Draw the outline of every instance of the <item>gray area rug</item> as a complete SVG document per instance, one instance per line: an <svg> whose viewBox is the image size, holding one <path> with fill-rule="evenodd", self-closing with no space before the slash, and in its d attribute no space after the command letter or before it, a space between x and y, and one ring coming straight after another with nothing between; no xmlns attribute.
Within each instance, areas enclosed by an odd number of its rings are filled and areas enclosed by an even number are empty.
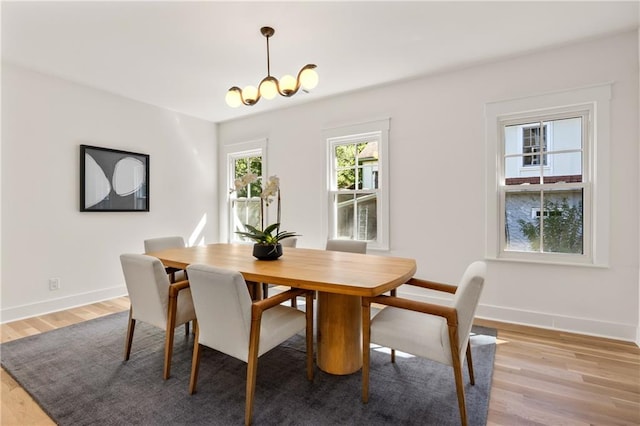
<svg viewBox="0 0 640 426"><path fill-rule="evenodd" d="M184 337L184 328L177 328L171 378L165 382L162 378L164 331L138 322L130 360L122 362L128 313L122 312L49 332L5 343L0 346L1 364L59 425L224 425L243 424L247 364L206 347L202 354L197 393L190 396L188 392L193 336ZM395 365L390 363L389 355L373 349L371 356L370 398L368 404L361 403L361 375L332 376L317 369L312 383L306 379L303 336L296 336L259 358L253 422L257 425L378 425L387 424L458 425L460 421L452 368L414 357L397 356ZM476 386L470 386L465 368L466 398L470 425L486 425L495 350L495 329L473 328L477 334L472 340Z"/></svg>

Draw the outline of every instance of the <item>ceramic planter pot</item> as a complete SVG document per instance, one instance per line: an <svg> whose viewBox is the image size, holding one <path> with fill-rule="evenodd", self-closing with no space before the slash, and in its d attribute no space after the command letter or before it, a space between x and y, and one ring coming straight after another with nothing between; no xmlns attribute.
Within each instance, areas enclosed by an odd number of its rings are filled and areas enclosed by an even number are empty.
<svg viewBox="0 0 640 426"><path fill-rule="evenodd" d="M283 252L282 247L280 243L274 244L261 244L255 243L253 249L253 256L260 260L275 260L282 256Z"/></svg>

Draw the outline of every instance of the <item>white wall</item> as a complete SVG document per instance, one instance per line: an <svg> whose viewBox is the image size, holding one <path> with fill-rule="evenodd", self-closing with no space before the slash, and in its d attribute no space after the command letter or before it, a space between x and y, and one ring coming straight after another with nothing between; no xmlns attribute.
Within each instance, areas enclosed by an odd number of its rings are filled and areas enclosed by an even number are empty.
<svg viewBox="0 0 640 426"><path fill-rule="evenodd" d="M1 318L3 322L127 294L118 257L122 252L144 252L143 239L157 236L180 235L193 243L217 241L218 220L216 200L217 184L215 170L217 152L215 124L9 65L2 64L2 251ZM85 144L150 154L150 212L122 213L79 213L79 144ZM49 292L48 280L51 276L61 280L61 289Z"/></svg>
<svg viewBox="0 0 640 426"><path fill-rule="evenodd" d="M507 321L634 341L639 323L639 246L638 51L638 36L636 31L508 59L502 61L356 92L291 108L218 124L220 146L268 137L269 173L280 175L283 192L283 219L287 229L303 234L297 244L302 247L323 248L326 237L325 144L321 136L322 129L340 124L350 124L387 117L391 118L390 148L391 250L388 254L415 258L420 266L416 276L455 282L469 262L484 257L485 225L485 103L613 81L611 132L611 265L607 268L561 266L493 261L489 264L487 285L481 301L480 316ZM224 159L220 158L220 170L223 174ZM270 102L287 102L283 97Z"/></svg>

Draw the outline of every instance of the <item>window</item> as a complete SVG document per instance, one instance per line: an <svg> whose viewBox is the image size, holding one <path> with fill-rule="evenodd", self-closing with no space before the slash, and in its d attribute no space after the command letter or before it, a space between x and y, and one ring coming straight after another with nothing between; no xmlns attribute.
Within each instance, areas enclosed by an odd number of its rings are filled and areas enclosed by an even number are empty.
<svg viewBox="0 0 640 426"><path fill-rule="evenodd" d="M504 154L501 161L505 184L500 184L501 198L501 208L504 212L504 250L511 251L585 255L584 234L584 198L589 196L591 185L584 177L588 162L587 138L588 130L584 124L589 122L590 110L583 110L535 117L531 116L515 119L500 119L503 137L502 147ZM554 150L548 149L547 134L554 134ZM512 149L520 144L518 138L513 138L513 134L522 134L522 149ZM514 163L527 165L526 173ZM538 122L532 123L531 118L536 118ZM535 212L533 219L530 212Z"/></svg>
<svg viewBox="0 0 640 426"><path fill-rule="evenodd" d="M491 258L561 263L604 264L608 263L608 142L609 126L608 115L610 87L606 85L491 104L487 105L487 128L488 170L496 170L495 174L489 173L487 192L487 256Z"/></svg>
<svg viewBox="0 0 640 426"><path fill-rule="evenodd" d="M522 132L522 136L523 154L523 166L535 166L540 164L540 152L547 151L547 126L536 126L534 127L523 127ZM543 165L547 165L547 156L543 154ZM542 132L542 137L540 136Z"/></svg>
<svg viewBox="0 0 640 426"><path fill-rule="evenodd" d="M370 249L388 249L388 186L387 165L388 136L389 120L376 122L325 131L328 149L329 238L348 239L366 241Z"/></svg>
<svg viewBox="0 0 640 426"><path fill-rule="evenodd" d="M249 224L260 229L260 200L261 184L266 171L264 167L266 146L266 141L258 141L254 143L242 144L232 148L227 154L227 166L228 220L228 242L235 243L247 241L244 237L237 235L235 231L245 231L244 224ZM234 191L234 181L248 173L252 173L258 176L257 181L238 191ZM251 146L259 146L250 150Z"/></svg>

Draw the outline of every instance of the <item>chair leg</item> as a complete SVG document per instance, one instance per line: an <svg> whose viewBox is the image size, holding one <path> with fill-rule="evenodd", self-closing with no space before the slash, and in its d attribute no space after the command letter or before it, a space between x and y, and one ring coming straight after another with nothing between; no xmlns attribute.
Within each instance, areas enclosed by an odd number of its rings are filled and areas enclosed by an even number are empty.
<svg viewBox="0 0 640 426"><path fill-rule="evenodd" d="M268 299L268 292L269 284L267 283L262 283L262 298L266 299L267 297Z"/></svg>
<svg viewBox="0 0 640 426"><path fill-rule="evenodd" d="M460 363L454 363L453 367L456 385L457 395L461 421L461 425L466 426L467 424L467 416L466 412L465 399L463 378L462 369Z"/></svg>
<svg viewBox="0 0 640 426"><path fill-rule="evenodd" d="M475 385L475 384L472 359L471 346L470 342L467 342L466 357L469 375L471 385Z"/></svg>
<svg viewBox="0 0 640 426"><path fill-rule="evenodd" d="M129 360L132 344L133 337L135 328L136 320L132 318L132 307L130 307L128 325L127 334L125 342L125 348L124 361Z"/></svg>
<svg viewBox="0 0 640 426"><path fill-rule="evenodd" d="M190 331L190 323L189 321L184 324L185 326L185 336L189 337L188 336Z"/></svg>
<svg viewBox="0 0 640 426"><path fill-rule="evenodd" d="M396 353L395 349L391 348L391 363L395 363L396 359ZM392 297L396 297L397 295L397 288L393 288L395 289L390 290L390 296Z"/></svg>
<svg viewBox="0 0 640 426"><path fill-rule="evenodd" d="M196 330L196 338L194 342L194 346L192 358L192 366L190 378L189 389L189 394L192 394L196 392L197 379L199 371L200 358L201 350L201 346L198 342L198 333Z"/></svg>
<svg viewBox="0 0 640 426"><path fill-rule="evenodd" d="M165 344L165 354L163 375L163 379L167 380L170 377L171 363L173 347L174 333L174 328L170 328L168 327L166 331Z"/></svg>
<svg viewBox="0 0 640 426"><path fill-rule="evenodd" d="M170 295L169 301L167 321L165 343L165 353L163 377L165 380L170 377L171 363L173 347L174 335L176 325L177 295Z"/></svg>
<svg viewBox="0 0 640 426"><path fill-rule="evenodd" d="M249 350L247 368L246 398L245 413L245 426L251 425L253 408L253 403L255 392L255 388L257 373L257 369L259 345L260 331L261 317L256 318L252 318L250 335Z"/></svg>
<svg viewBox="0 0 640 426"><path fill-rule="evenodd" d="M362 313L362 332L363 340L362 353L363 357L362 374L362 399L363 403L368 403L369 385L369 377L370 355L370 303L363 304Z"/></svg>
<svg viewBox="0 0 640 426"><path fill-rule="evenodd" d="M458 332L457 325L449 325L449 340L452 359L452 365L454 373L461 423L462 426L467 426L467 418L465 402L464 387L462 369L462 364L459 351L458 342Z"/></svg>

